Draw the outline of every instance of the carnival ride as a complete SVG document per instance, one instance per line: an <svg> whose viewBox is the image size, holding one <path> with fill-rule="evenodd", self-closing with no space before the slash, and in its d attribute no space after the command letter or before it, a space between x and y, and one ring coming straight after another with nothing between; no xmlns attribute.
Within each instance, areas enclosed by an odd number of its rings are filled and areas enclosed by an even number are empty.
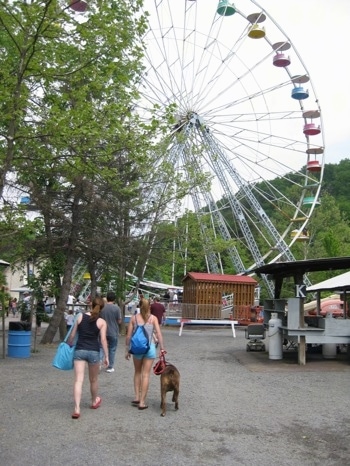
<svg viewBox="0 0 350 466"><path fill-rule="evenodd" d="M296 241L308 240L307 224L318 205L324 166L324 148L321 109L309 73L292 41L263 7L253 0L219 1L217 5L211 0L186 0L179 2L168 0L145 0L144 11L148 13L149 28L144 36L145 52L145 69L140 91L142 96L136 109L146 121L153 115L165 122L166 115L172 114L173 120L169 119L168 134L160 138L165 149L155 162L156 167L165 161L171 164L175 173L180 173L189 179L206 173L211 181L211 189L206 185L195 187L180 209L174 205L168 206L179 215L184 215L186 206L196 214L209 273L224 273L223 256L214 250L212 238L219 237L228 242L226 254L237 274L245 273L267 263L282 261L295 261L292 248ZM269 295L273 295L273 283L263 276ZM185 248L186 233L182 231L182 247ZM210 215L210 224L203 220Z"/></svg>
<svg viewBox="0 0 350 466"><path fill-rule="evenodd" d="M344 306L344 301L342 301L339 295L333 294L328 297L321 299L318 305L317 299L304 304L304 311L305 315L316 315L318 314L324 317L330 313L334 317L343 317L344 313L343 304ZM318 306L319 306L319 310L317 310Z"/></svg>
<svg viewBox="0 0 350 466"><path fill-rule="evenodd" d="M308 223L318 204L324 167L324 147L322 115L318 99L308 71L293 42L264 7L254 0L218 0L217 4L211 0L144 0L143 12L147 17L149 26L143 38L145 50L143 79L140 84L140 99L133 109L147 122L153 117L168 124L168 134L160 133L159 139L162 152L155 157L155 171L164 161L189 181L204 174L211 183L198 184L181 205L169 203L169 211L174 220L185 215L186 209L193 211L197 217L208 273L225 273L225 262L229 261L236 274L248 273L265 264L283 261L294 261L293 246L297 241L309 241ZM87 10L88 2L71 0L71 8L79 13ZM219 253L215 248L213 238L221 238L228 244L225 253ZM271 298L274 292L274 284L263 274L262 279ZM188 232L180 232L182 252L186 250ZM305 284L311 284L305 276Z"/></svg>

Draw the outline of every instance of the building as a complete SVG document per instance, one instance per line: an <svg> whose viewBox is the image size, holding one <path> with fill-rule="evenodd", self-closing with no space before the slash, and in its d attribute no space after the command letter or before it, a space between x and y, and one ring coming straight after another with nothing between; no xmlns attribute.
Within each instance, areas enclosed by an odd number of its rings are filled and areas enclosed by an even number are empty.
<svg viewBox="0 0 350 466"><path fill-rule="evenodd" d="M228 310L236 321L236 315L244 311L249 313L253 305L254 307L255 292L258 282L254 279L248 276L203 273L195 272L190 272L183 278L183 293L182 318L195 319L221 319L229 316L222 314Z"/></svg>

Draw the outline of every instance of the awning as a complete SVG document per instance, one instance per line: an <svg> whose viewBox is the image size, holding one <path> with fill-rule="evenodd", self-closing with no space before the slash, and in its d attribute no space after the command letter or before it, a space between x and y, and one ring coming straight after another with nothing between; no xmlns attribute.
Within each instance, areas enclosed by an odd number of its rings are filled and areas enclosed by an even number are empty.
<svg viewBox="0 0 350 466"><path fill-rule="evenodd" d="M182 291L183 290L183 286L179 286L166 284L158 282L152 281L150 281L145 279L141 281L140 280L140 285L141 285L156 289L165 289L163 290L170 289ZM130 273L126 272L126 275L133 278L136 282L139 279L134 275Z"/></svg>
<svg viewBox="0 0 350 466"><path fill-rule="evenodd" d="M33 290L31 288L25 287L22 287L18 288L10 289L11 292L15 292L22 293L29 292L30 294Z"/></svg>
<svg viewBox="0 0 350 466"><path fill-rule="evenodd" d="M347 289L350 290L350 271L337 276L313 285L307 288L307 292L319 291L326 290L336 290L343 291Z"/></svg>

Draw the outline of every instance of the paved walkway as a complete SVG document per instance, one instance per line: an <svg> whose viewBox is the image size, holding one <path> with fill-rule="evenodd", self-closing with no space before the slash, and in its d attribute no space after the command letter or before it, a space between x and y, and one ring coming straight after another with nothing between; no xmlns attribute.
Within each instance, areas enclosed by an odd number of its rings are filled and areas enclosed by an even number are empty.
<svg viewBox="0 0 350 466"><path fill-rule="evenodd" d="M175 412L168 393L168 409L166 417L160 417L160 378L152 374L148 400L149 409L140 412L129 404L133 398L132 381L133 373L132 362L124 359L124 336L120 337L116 362L116 372L112 374L100 373L100 392L103 402L98 410L89 409L89 396L87 379L84 384L82 414L79 420L71 420L73 372L62 372L50 367L57 343L45 347L38 345L38 351L26 359L10 358L0 359L0 388L1 392L0 423L0 466L59 466L63 465L144 466L219 465L282 466L347 466L350 462L350 392L350 362L347 354L341 354L336 361L327 361L317 354L309 354L306 367L297 366L297 353L290 353L281 361L270 361L267 353L249 353L245 351L246 342L243 329L237 329L237 338L233 340L231 328L187 328L179 338L177 328L168 327L163 330L168 360L175 364L181 372L180 403L179 411Z"/></svg>

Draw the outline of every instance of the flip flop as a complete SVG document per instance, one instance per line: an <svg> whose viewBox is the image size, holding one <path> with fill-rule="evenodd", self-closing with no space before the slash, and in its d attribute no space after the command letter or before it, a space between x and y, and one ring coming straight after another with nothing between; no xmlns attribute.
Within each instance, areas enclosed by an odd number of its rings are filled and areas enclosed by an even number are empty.
<svg viewBox="0 0 350 466"><path fill-rule="evenodd" d="M144 410L148 408L148 406L146 405L144 406L139 406L138 409L140 410Z"/></svg>
<svg viewBox="0 0 350 466"><path fill-rule="evenodd" d="M96 397L96 401L97 399L96 403L90 406L91 409L95 409L99 408L100 404L101 406L102 399L100 397Z"/></svg>
<svg viewBox="0 0 350 466"><path fill-rule="evenodd" d="M138 406L140 402L140 401L135 400L130 403L134 406Z"/></svg>
<svg viewBox="0 0 350 466"><path fill-rule="evenodd" d="M73 418L71 419L78 419L80 417L80 413L78 413L74 412L71 417Z"/></svg>

